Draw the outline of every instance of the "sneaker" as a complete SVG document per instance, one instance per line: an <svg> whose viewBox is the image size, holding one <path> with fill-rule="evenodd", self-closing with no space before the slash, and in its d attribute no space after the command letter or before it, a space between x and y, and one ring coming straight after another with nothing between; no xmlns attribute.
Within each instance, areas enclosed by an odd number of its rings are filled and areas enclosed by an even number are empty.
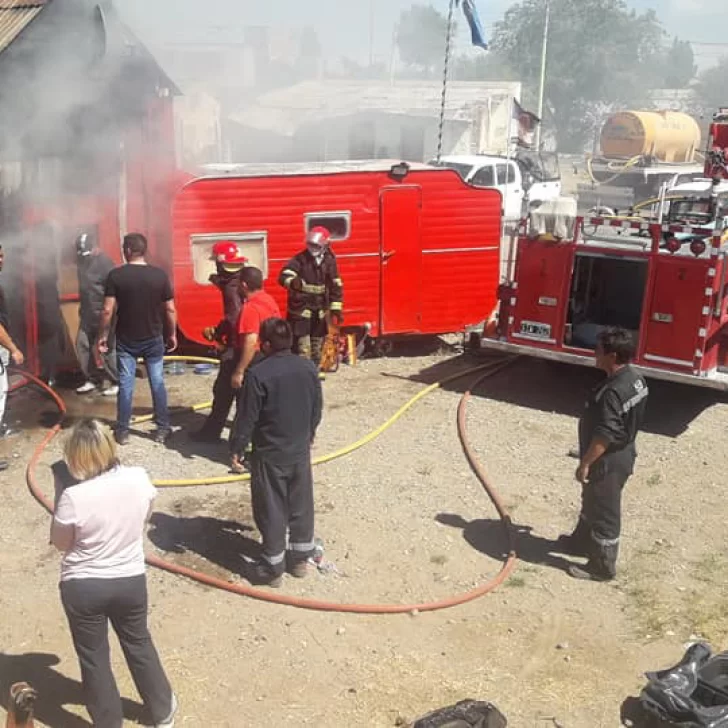
<svg viewBox="0 0 728 728"><path fill-rule="evenodd" d="M96 385L90 381L86 381L85 383L75 389L77 394L84 394L92 392L96 389Z"/></svg>
<svg viewBox="0 0 728 728"><path fill-rule="evenodd" d="M123 431L117 430L114 436L117 443L121 446L127 445L129 441L129 431Z"/></svg>
<svg viewBox="0 0 728 728"><path fill-rule="evenodd" d="M119 394L119 389L118 385L112 385L102 391L102 396L107 397L115 397Z"/></svg>
<svg viewBox="0 0 728 728"><path fill-rule="evenodd" d="M172 433L171 429L167 428L158 428L154 434L154 441L158 444L165 445Z"/></svg>
<svg viewBox="0 0 728 728"><path fill-rule="evenodd" d="M172 697L172 705L170 713L168 717L164 720L154 725L154 728L174 728L175 722L175 716L178 709L178 701L176 696L173 692Z"/></svg>
<svg viewBox="0 0 728 728"><path fill-rule="evenodd" d="M0 427L0 439L5 439L13 436L17 434L17 431L11 428L6 424L2 424Z"/></svg>

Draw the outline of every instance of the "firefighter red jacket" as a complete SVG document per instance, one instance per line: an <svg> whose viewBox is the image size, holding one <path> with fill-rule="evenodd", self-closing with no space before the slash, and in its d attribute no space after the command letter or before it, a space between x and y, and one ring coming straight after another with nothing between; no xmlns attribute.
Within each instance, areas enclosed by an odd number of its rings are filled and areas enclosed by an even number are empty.
<svg viewBox="0 0 728 728"><path fill-rule="evenodd" d="M322 263L318 264L308 250L304 250L289 261L280 274L279 283L288 290L288 316L292 319L323 319L328 311L341 314L343 310L343 282L339 275L336 257L329 249L325 253ZM293 282L300 280L300 287Z"/></svg>

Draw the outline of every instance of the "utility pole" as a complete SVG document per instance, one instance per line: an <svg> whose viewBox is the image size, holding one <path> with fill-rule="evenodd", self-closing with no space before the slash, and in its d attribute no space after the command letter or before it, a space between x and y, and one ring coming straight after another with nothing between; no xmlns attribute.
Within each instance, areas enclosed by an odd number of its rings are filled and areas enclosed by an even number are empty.
<svg viewBox="0 0 728 728"><path fill-rule="evenodd" d="M543 113L545 90L549 34L550 26L551 0L545 0L546 8L542 49L541 68L538 109L537 114L541 121L543 118ZM535 138L535 146L537 151L540 151L541 145L541 137L542 121L537 126Z"/></svg>
<svg viewBox="0 0 728 728"><path fill-rule="evenodd" d="M444 132L445 134L445 121L449 68L451 52L454 20L454 14L455 0L450 0L447 25L447 33L444 64L441 109L439 123L438 143L437 152L437 161L440 161L442 155Z"/></svg>

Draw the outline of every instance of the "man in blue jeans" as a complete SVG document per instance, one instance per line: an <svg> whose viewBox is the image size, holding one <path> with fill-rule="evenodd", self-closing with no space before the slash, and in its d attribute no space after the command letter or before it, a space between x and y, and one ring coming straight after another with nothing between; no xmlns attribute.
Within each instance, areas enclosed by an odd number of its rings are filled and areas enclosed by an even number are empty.
<svg viewBox="0 0 728 728"><path fill-rule="evenodd" d="M112 270L107 279L100 335L97 348L100 355L107 352L110 325L115 313L119 388L117 411L116 441L121 445L128 443L137 361L140 357L144 362L148 373L157 427L154 440L164 445L171 432L163 370L166 333L166 349L173 352L177 347L176 328L177 322L172 285L165 271L146 262L147 240L141 233L131 233L124 237L123 251L127 264Z"/></svg>

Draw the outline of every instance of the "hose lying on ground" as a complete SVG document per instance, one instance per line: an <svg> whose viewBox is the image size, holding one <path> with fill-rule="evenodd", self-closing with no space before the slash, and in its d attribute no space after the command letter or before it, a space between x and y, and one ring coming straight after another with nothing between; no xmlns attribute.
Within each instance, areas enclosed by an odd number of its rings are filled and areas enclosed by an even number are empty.
<svg viewBox="0 0 728 728"><path fill-rule="evenodd" d="M466 419L467 405L471 392L487 378L494 375L512 363L512 358L483 365L444 379L417 394L383 425L353 445L319 459L318 462L326 462L349 453L363 446L381 434L392 425L409 409L426 395L448 383L479 372L479 377L462 397L458 409L457 421L459 436L469 463L498 512L508 540L508 555L499 572L494 578L470 591L437 601L409 604L364 604L342 603L292 596L243 584L229 582L173 563L156 555L147 556L146 561L150 566L188 578L198 583L232 593L267 602L319 611L367 614L398 614L436 611L464 604L484 596L502 584L513 571L516 561L515 537L510 518L495 489L477 459L468 441ZM45 450L60 430L67 408L62 398L37 377L23 372L27 382L33 382L51 397L59 409L60 421L48 431L35 450L27 467L26 478L31 494L50 514L53 510L52 505L38 486L36 475L37 466Z"/></svg>

